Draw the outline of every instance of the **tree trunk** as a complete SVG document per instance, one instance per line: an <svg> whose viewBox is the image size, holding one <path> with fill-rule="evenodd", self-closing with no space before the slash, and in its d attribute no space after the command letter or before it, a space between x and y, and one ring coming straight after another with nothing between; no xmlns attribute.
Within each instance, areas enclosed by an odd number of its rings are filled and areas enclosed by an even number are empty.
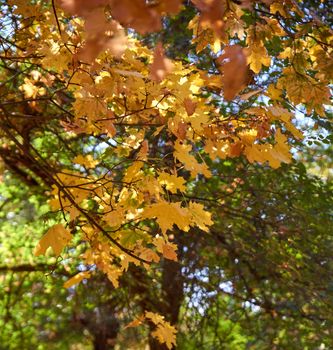
<svg viewBox="0 0 333 350"><path fill-rule="evenodd" d="M103 334L99 335L95 335L93 343L94 347L94 350L113 350L114 348L114 344L110 343L113 341Z"/></svg>

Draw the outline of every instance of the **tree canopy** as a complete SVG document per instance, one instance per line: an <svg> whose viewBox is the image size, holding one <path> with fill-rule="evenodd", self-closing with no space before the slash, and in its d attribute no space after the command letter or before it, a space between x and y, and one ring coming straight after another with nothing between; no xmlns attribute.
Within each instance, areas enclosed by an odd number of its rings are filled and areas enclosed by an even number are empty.
<svg viewBox="0 0 333 350"><path fill-rule="evenodd" d="M333 74L333 33L329 1L177 0L92 0L2 0L0 23L0 176L0 285L0 342L7 349L178 349L328 349L332 347L333 299L332 140L332 111L330 92Z"/></svg>

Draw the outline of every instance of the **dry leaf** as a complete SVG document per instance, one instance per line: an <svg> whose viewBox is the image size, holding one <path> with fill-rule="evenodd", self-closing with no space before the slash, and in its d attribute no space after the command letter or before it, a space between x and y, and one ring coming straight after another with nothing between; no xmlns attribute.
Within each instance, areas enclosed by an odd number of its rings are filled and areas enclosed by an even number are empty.
<svg viewBox="0 0 333 350"><path fill-rule="evenodd" d="M217 60L219 65L219 69L223 75L222 77L222 81L224 89L224 96L226 100L232 100L240 90L244 88L245 83L247 74L247 62L246 57L241 46L237 45L226 46L224 54L222 54Z"/></svg>
<svg viewBox="0 0 333 350"><path fill-rule="evenodd" d="M195 111L197 106L197 102L194 102L190 97L189 99L188 97L184 99L184 106L188 116L192 116Z"/></svg>
<svg viewBox="0 0 333 350"><path fill-rule="evenodd" d="M111 11L113 18L120 22L124 26L133 28L141 34L145 34L150 32L157 31L161 29L161 15L157 12L155 8L146 5L146 1L142 0L111 0L110 5Z"/></svg>
<svg viewBox="0 0 333 350"><path fill-rule="evenodd" d="M201 13L199 19L199 25L204 29L211 29L215 34L218 38L223 39L225 38L226 34L224 30L224 24L223 19L225 11L225 2L220 0L192 0L195 6L199 9Z"/></svg>
<svg viewBox="0 0 333 350"><path fill-rule="evenodd" d="M167 74L171 72L173 67L171 60L170 60L164 56L164 50L161 43L157 43L154 53L154 57L152 65L150 67L150 78L155 81L157 82L161 82Z"/></svg>

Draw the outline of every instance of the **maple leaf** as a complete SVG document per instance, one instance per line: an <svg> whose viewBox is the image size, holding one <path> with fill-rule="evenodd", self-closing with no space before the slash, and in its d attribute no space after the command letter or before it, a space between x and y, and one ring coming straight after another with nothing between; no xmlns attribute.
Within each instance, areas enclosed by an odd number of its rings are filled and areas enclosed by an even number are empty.
<svg viewBox="0 0 333 350"><path fill-rule="evenodd" d="M93 159L92 155L83 156L82 154L81 154L77 156L72 160L76 163L80 165L84 166L88 168L95 168L95 167L98 163L98 161Z"/></svg>
<svg viewBox="0 0 333 350"><path fill-rule="evenodd" d="M117 288L119 287L119 278L122 274L123 271L115 266L108 264L104 267L104 272L105 272L108 278L116 289Z"/></svg>
<svg viewBox="0 0 333 350"><path fill-rule="evenodd" d="M291 162L292 157L289 151L289 147L287 143L287 137L282 134L280 130L278 130L275 136L276 143L275 145L267 144L254 144L250 145L245 148L245 154L250 162L258 161L259 162L263 162L268 161L272 168L278 168L282 162L287 163Z"/></svg>
<svg viewBox="0 0 333 350"><path fill-rule="evenodd" d="M227 100L232 100L241 89L245 87L245 84L247 72L247 66L246 57L241 46L237 45L229 45L224 50L224 54L218 57L217 62L220 66L219 65L219 69L223 75L222 77L222 81L224 89L224 95Z"/></svg>
<svg viewBox="0 0 333 350"><path fill-rule="evenodd" d="M163 257L170 260L177 261L177 252L176 254L177 247L176 245L168 242L163 238L161 237L155 237L152 242L156 247L158 252L162 253Z"/></svg>
<svg viewBox="0 0 333 350"><path fill-rule="evenodd" d="M124 220L125 216L125 210L122 208L116 208L116 209L104 214L103 219L107 224L113 227L116 227L121 225Z"/></svg>
<svg viewBox="0 0 333 350"><path fill-rule="evenodd" d="M290 148L287 142L287 137L282 133L280 129L278 129L276 133L275 138L276 143L273 148L271 153L275 161L273 163L271 160L271 165L274 169L281 165L279 164L282 162L286 163L290 163L292 158L292 156L290 152Z"/></svg>
<svg viewBox="0 0 333 350"><path fill-rule="evenodd" d="M150 78L156 82L160 82L165 78L166 74L170 73L172 71L173 65L171 61L172 60L170 60L164 56L164 50L162 45L160 42L155 46L154 57L153 62L150 68Z"/></svg>
<svg viewBox="0 0 333 350"><path fill-rule="evenodd" d="M195 111L197 106L197 103L192 100L193 99L187 97L187 98L184 99L184 106L188 116L192 116Z"/></svg>
<svg viewBox="0 0 333 350"><path fill-rule="evenodd" d="M59 256L63 248L71 241L72 237L71 233L61 224L56 224L47 231L36 246L34 253L34 256L45 255L47 248L51 247L55 255Z"/></svg>
<svg viewBox="0 0 333 350"><path fill-rule="evenodd" d="M281 100L281 98L282 90L278 89L274 84L270 84L267 90L267 95L273 100Z"/></svg>
<svg viewBox="0 0 333 350"><path fill-rule="evenodd" d="M169 322L163 321L165 322L157 324L157 329L152 332L152 336L156 337L161 343L165 343L168 349L172 349L173 346L176 345L176 331L175 327L171 326Z"/></svg>
<svg viewBox="0 0 333 350"><path fill-rule="evenodd" d="M185 184L185 179L181 177L177 177L176 175L172 175L165 172L161 172L160 174L159 172L158 180L161 185L165 185L166 189L172 193L176 194L178 190L184 193L186 189Z"/></svg>
<svg viewBox="0 0 333 350"><path fill-rule="evenodd" d="M123 179L124 182L129 183L141 177L142 172L141 170L144 164L144 163L139 161L135 161L134 163L130 165L126 171L125 175Z"/></svg>
<svg viewBox="0 0 333 350"><path fill-rule="evenodd" d="M210 28L215 34L218 38L225 39L224 24L223 19L225 11L225 5L223 1L219 0L193 0L194 5L200 10L201 14L200 13L199 23L202 28Z"/></svg>
<svg viewBox="0 0 333 350"><path fill-rule="evenodd" d="M145 317L149 319L156 325L157 325L166 321L164 321L164 316L163 316L159 314L148 311L145 312Z"/></svg>
<svg viewBox="0 0 333 350"><path fill-rule="evenodd" d="M90 272L88 271L82 271L84 272L80 272L65 282L63 286L65 287L63 288L69 288L79 283L84 279L86 279L90 278Z"/></svg>
<svg viewBox="0 0 333 350"><path fill-rule="evenodd" d="M208 177L212 176L206 164L202 163L198 163L194 156L189 153L192 149L191 145L182 144L177 140L174 147L175 149L174 155L180 162L184 164L185 168L190 171L192 176L194 177L199 174L202 174Z"/></svg>
<svg viewBox="0 0 333 350"><path fill-rule="evenodd" d="M178 226L178 228L184 231L189 231L190 217L189 213L187 209L181 207L181 202L170 203L165 201L155 203L145 208L143 212L143 218L152 218L156 217L156 220L161 229L162 233L165 234L167 230L171 230L174 224Z"/></svg>
<svg viewBox="0 0 333 350"><path fill-rule="evenodd" d="M194 202L190 201L192 202L189 202L189 207L188 209L191 214L191 226L196 227L196 226L200 228L202 230L206 232L210 231L209 230L209 226L213 225L214 222L211 219L211 213L207 211L204 210L204 206L202 204Z"/></svg>
<svg viewBox="0 0 333 350"><path fill-rule="evenodd" d="M319 115L324 116L325 114L323 105L327 104L330 105L330 92L328 86L321 83L316 83L315 79L311 77L302 75L303 74L297 74L293 68L288 67L283 70L283 76L278 80L277 85L277 89L285 89L288 97L294 104L307 103L307 110L309 114L313 108Z"/></svg>
<svg viewBox="0 0 333 350"><path fill-rule="evenodd" d="M176 343L176 335L177 331L170 323L164 320L164 316L150 311L145 311L144 315L141 315L131 322L125 326L125 329L131 327L136 327L142 324L145 319L147 319L157 326L155 330L150 334L154 337L158 339L161 343L165 343L168 349L171 349Z"/></svg>
<svg viewBox="0 0 333 350"><path fill-rule="evenodd" d="M147 6L147 3L143 0L124 0L120 1L116 0L110 0L110 6L113 17L117 20L122 24L126 26L131 27L140 32L138 33L145 34L149 32L161 30L161 16L154 8Z"/></svg>
<svg viewBox="0 0 333 350"><path fill-rule="evenodd" d="M247 57L247 61L252 71L257 74L261 71L263 65L269 67L271 62L271 58L269 57L266 49L264 45L260 42L252 42L250 47L246 49Z"/></svg>
<svg viewBox="0 0 333 350"><path fill-rule="evenodd" d="M149 262L159 262L160 258L154 251L148 248L140 248L134 252L140 257L140 258L145 260Z"/></svg>
<svg viewBox="0 0 333 350"><path fill-rule="evenodd" d="M299 130L291 123L291 119L293 115L287 110L286 109L279 106L273 106L268 108L268 111L270 115L273 120L282 120L284 123L287 129L292 133L295 138L299 139L303 139L303 135L300 130Z"/></svg>

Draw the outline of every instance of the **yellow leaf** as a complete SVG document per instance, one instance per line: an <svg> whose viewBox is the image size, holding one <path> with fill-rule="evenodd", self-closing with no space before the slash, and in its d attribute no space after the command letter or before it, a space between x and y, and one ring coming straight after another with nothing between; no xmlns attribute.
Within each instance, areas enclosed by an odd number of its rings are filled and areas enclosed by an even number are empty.
<svg viewBox="0 0 333 350"><path fill-rule="evenodd" d="M63 286L65 287L63 288L69 288L79 283L84 279L90 278L90 272L88 271L82 271L84 272L80 272L65 282Z"/></svg>
<svg viewBox="0 0 333 350"><path fill-rule="evenodd" d="M247 61L250 66L250 67L257 75L261 70L263 65L269 67L271 62L271 58L268 56L267 51L265 47L261 42L253 42L247 52L248 54Z"/></svg>
<svg viewBox="0 0 333 350"><path fill-rule="evenodd" d="M291 122L291 119L293 115L289 111L284 108L277 106L273 106L268 108L268 110L273 121L274 120L282 120L284 123L287 129L292 133L295 138L299 139L303 139L303 135L301 131L296 128Z"/></svg>
<svg viewBox="0 0 333 350"><path fill-rule="evenodd" d="M116 227L121 225L125 218L125 210L122 208L117 208L105 214L104 214L103 218L105 222L112 227Z"/></svg>
<svg viewBox="0 0 333 350"><path fill-rule="evenodd" d="M163 323L159 323L156 330L151 333L154 337L158 339L160 343L165 343L168 349L172 349L173 345L176 345L176 331L175 327L171 326L169 322L165 321Z"/></svg>
<svg viewBox="0 0 333 350"><path fill-rule="evenodd" d="M284 3L282 2L274 1L270 6L270 12L273 14L275 14L279 12L282 16L287 17L288 17L288 13L286 11L284 7Z"/></svg>
<svg viewBox="0 0 333 350"><path fill-rule="evenodd" d="M139 161L135 161L134 163L129 166L123 179L124 182L129 183L130 183L139 178L142 173L142 171L141 170L144 164L143 162Z"/></svg>
<svg viewBox="0 0 333 350"><path fill-rule="evenodd" d="M158 136L160 133L165 127L165 125L163 125L161 126L156 128L156 130L153 134L154 137Z"/></svg>
<svg viewBox="0 0 333 350"><path fill-rule="evenodd" d="M189 213L187 209L181 207L181 202L171 203L164 201L161 202L155 203L146 208L143 213L143 218L152 218L156 217L156 220L161 229L162 233L165 234L167 230L172 229L173 225L177 225L180 229L184 231L189 231L190 217Z"/></svg>
<svg viewBox="0 0 333 350"><path fill-rule="evenodd" d="M272 152L273 157L279 161L282 162L286 163L290 163L292 158L292 157L289 151L289 147L287 141L287 137L283 134L282 134L281 130L277 130L275 137L276 144L274 146Z"/></svg>
<svg viewBox="0 0 333 350"><path fill-rule="evenodd" d="M309 114L313 108L319 115L324 116L325 112L324 105L326 104L330 105L330 93L329 88L325 84L319 83L316 80L309 76L305 76L301 74L297 74L292 67L286 67L283 72L283 76L278 80L277 84L277 88L286 90L287 97L296 105L302 103L306 104L306 107Z"/></svg>
<svg viewBox="0 0 333 350"><path fill-rule="evenodd" d="M119 268L113 265L109 264L105 265L105 266L103 271L105 272L108 278L116 289L117 288L119 287L119 278L122 274L122 270Z"/></svg>
<svg viewBox="0 0 333 350"><path fill-rule="evenodd" d="M189 145L183 144L178 141L177 141L174 146L175 150L174 155L181 163L183 163L185 168L191 172L192 177L194 177L198 175L198 174L202 174L206 176L207 178L211 177L211 173L205 163L198 163L194 156L189 153L192 149L191 145Z"/></svg>
<svg viewBox="0 0 333 350"><path fill-rule="evenodd" d="M274 84L270 84L267 90L267 95L273 100L281 100L281 96L282 92L281 90L276 88Z"/></svg>
<svg viewBox="0 0 333 350"><path fill-rule="evenodd" d="M149 149L149 145L147 140L144 140L141 145L140 149L138 153L137 158L141 160L147 160L147 157Z"/></svg>
<svg viewBox="0 0 333 350"><path fill-rule="evenodd" d="M207 211L204 210L204 206L201 204L194 202L190 202L189 205L189 211L191 215L191 223L190 225L194 227L198 227L202 230L206 232L210 231L209 230L208 226L210 226L214 223L211 219L211 213Z"/></svg>
<svg viewBox="0 0 333 350"><path fill-rule="evenodd" d="M177 189L178 190L182 192L185 192L186 189L185 184L185 179L181 177L176 177L178 176L167 174L169 173L162 172L158 174L160 175L159 176L158 180L161 185L165 185L167 190L174 194L177 193Z"/></svg>
<svg viewBox="0 0 333 350"><path fill-rule="evenodd" d="M159 315L159 314L148 311L145 312L145 317L149 319L156 325L160 324L158 323L163 323L164 321L164 316Z"/></svg>
<svg viewBox="0 0 333 350"><path fill-rule="evenodd" d="M268 161L270 166L273 168L278 168L281 164L281 162L290 163L292 158L291 154L290 154L286 136L282 134L280 130L278 130L275 136L276 143L275 145L267 144L254 144L247 146L245 150L245 154L248 159L251 163L255 161L262 163Z"/></svg>
<svg viewBox="0 0 333 350"><path fill-rule="evenodd" d="M73 161L77 164L84 166L87 168L95 168L98 163L98 160L96 160L91 156L93 155L89 155L83 156L84 155L79 155L75 157Z"/></svg>
<svg viewBox="0 0 333 350"><path fill-rule="evenodd" d="M176 251L177 247L175 244L168 243L163 246L163 254L164 258L175 261L179 260L178 259Z"/></svg>
<svg viewBox="0 0 333 350"><path fill-rule="evenodd" d="M80 212L75 206L71 205L71 206L64 208L66 212L68 212L70 216L71 221L72 220L75 220L80 214Z"/></svg>
<svg viewBox="0 0 333 350"><path fill-rule="evenodd" d="M169 350L170 349L175 345L176 345L176 329L168 322L164 320L164 317L156 313L155 313L147 311L145 313L145 317L153 322L157 327L151 334L156 338L162 343L165 343Z"/></svg>
<svg viewBox="0 0 333 350"><path fill-rule="evenodd" d="M71 241L72 237L70 232L61 224L56 224L48 230L44 236L40 240L35 249L34 256L45 255L47 249L50 247L52 248L55 255L59 256L63 248Z"/></svg>

